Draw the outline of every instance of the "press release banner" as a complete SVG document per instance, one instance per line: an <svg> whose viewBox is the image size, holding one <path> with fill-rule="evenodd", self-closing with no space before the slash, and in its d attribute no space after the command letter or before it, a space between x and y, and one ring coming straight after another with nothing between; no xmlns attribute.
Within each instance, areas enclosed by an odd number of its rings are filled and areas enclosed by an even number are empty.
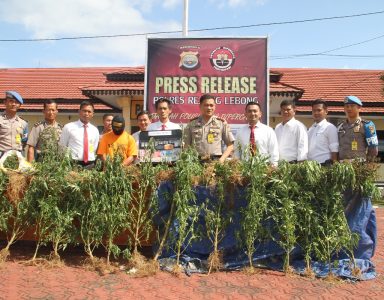
<svg viewBox="0 0 384 300"><path fill-rule="evenodd" d="M156 39L149 38L148 43L146 74L146 107L151 113L155 112L155 101L163 97L168 98L173 104L170 118L172 122L181 123L186 123L199 115L199 97L204 94L210 94L215 97L216 105L216 115L226 120L231 124L242 124L246 122L244 114L245 105L251 101L258 102L261 106L263 114L263 122L267 124L267 81L267 38L200 38Z"/></svg>

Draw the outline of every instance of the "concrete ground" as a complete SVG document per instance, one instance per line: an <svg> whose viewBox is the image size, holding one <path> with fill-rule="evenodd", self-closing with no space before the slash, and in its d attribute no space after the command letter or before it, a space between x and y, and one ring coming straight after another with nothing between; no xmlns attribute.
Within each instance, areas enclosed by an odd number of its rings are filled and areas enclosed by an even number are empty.
<svg viewBox="0 0 384 300"><path fill-rule="evenodd" d="M248 275L243 272L224 272L214 273L208 276L195 274L190 277L183 274L176 276L163 272L159 272L153 276L141 278L134 278L122 271L112 274L101 276L96 272L87 270L79 262L85 258L79 249L75 249L64 258L65 265L60 267L54 266L27 266L21 261L33 252L26 246L22 249L17 244L12 250L11 258L0 265L0 299L164 299L310 299L384 299L384 229L384 208L377 208L378 242L377 251L373 260L376 266L377 278L369 281L353 283L344 281L334 282L318 279L313 279L292 275L286 275L277 271L263 270L256 274Z"/></svg>

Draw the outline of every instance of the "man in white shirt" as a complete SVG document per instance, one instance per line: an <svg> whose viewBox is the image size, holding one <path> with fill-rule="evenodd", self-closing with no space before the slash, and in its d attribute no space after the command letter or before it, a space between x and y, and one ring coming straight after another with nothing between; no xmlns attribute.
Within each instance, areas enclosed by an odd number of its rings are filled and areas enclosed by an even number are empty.
<svg viewBox="0 0 384 300"><path fill-rule="evenodd" d="M177 124L169 121L169 117L172 111L171 107L172 105L171 101L165 98L161 98L156 101L155 106L158 117L159 117L159 121L153 123L148 126L148 131L163 130L181 129L181 127Z"/></svg>
<svg viewBox="0 0 384 300"><path fill-rule="evenodd" d="M137 145L139 144L139 138L140 132L149 130L148 129L148 127L151 123L150 117L149 116L149 112L145 110L139 112L137 116L138 125L140 130L132 134L135 140Z"/></svg>
<svg viewBox="0 0 384 300"><path fill-rule="evenodd" d="M292 163L303 161L307 159L308 149L308 141L307 130L304 124L298 121L294 118L295 114L295 105L293 101L289 100L283 100L280 105L281 112L282 118L282 122L277 125L275 129L276 134L279 147L279 156L281 160L285 160Z"/></svg>
<svg viewBox="0 0 384 300"><path fill-rule="evenodd" d="M276 135L272 128L260 122L262 115L261 108L258 102L248 102L245 108L245 114L248 124L237 131L235 143L235 150L234 154L236 158L243 160L247 159L249 156L257 153L268 158L269 162L273 165L277 165L279 154L278 145Z"/></svg>
<svg viewBox="0 0 384 300"><path fill-rule="evenodd" d="M96 151L99 140L99 132L97 128L90 123L94 113L94 105L89 101L83 101L80 105L79 116L79 120L74 122L69 123L64 126L60 139L60 145L69 149L72 157L79 165L88 169L93 167L95 165Z"/></svg>
<svg viewBox="0 0 384 300"><path fill-rule="evenodd" d="M320 99L316 99L312 104L312 115L315 122L308 130L308 138L309 142L308 159L316 161L324 165L329 165L338 159L338 149L339 145L337 127L325 120L328 113L327 109L327 105L325 101Z"/></svg>

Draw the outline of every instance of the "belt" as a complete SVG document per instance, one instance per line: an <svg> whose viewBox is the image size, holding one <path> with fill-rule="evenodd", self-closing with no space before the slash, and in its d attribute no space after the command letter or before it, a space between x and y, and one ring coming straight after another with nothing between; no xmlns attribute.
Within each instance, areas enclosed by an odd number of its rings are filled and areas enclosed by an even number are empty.
<svg viewBox="0 0 384 300"><path fill-rule="evenodd" d="M95 161L90 161L86 162L82 161L77 161L77 164L84 167L88 166L95 165Z"/></svg>

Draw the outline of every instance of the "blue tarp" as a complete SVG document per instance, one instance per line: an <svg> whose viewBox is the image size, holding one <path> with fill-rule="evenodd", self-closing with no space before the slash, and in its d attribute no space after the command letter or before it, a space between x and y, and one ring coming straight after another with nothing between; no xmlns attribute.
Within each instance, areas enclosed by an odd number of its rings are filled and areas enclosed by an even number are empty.
<svg viewBox="0 0 384 300"><path fill-rule="evenodd" d="M374 266L371 261L376 245L376 220L375 213L369 198L362 198L352 193L344 197L349 198L345 211L348 223L352 231L358 233L361 238L355 251L356 265L361 271L361 275L357 276L353 275L351 269L351 263L347 257L339 256L332 265L332 272L338 276L355 280L365 280L375 278L376 274ZM246 206L245 187L236 187L232 193L228 193L226 202L230 207L232 221L228 225L222 239L219 244L219 249L223 255L223 268L227 270L235 270L249 265L247 256L236 235L240 228L241 208ZM182 250L181 264L187 274L199 272L203 273L208 271L208 265L207 260L213 249L212 243L207 237L185 244ZM256 266L266 267L277 270L282 270L285 251L274 240L268 240L261 243L256 243L252 263ZM164 229L165 223L169 216L170 210L170 200L173 194L173 185L169 182L164 182L158 187L159 203L159 214L153 218L161 233ZM171 238L177 236L178 221L173 219L167 244L169 247L164 248L159 264L165 269L170 269L174 264L175 253ZM197 205L213 203L217 201L214 191L206 186L196 186L195 191ZM299 273L304 273L305 267L302 252L298 246L291 251L291 266ZM329 265L318 262L312 262L311 268L317 276L322 277L327 276L329 272ZM204 230L205 225L204 212L200 211L197 225ZM265 227L272 226L266 222Z"/></svg>

